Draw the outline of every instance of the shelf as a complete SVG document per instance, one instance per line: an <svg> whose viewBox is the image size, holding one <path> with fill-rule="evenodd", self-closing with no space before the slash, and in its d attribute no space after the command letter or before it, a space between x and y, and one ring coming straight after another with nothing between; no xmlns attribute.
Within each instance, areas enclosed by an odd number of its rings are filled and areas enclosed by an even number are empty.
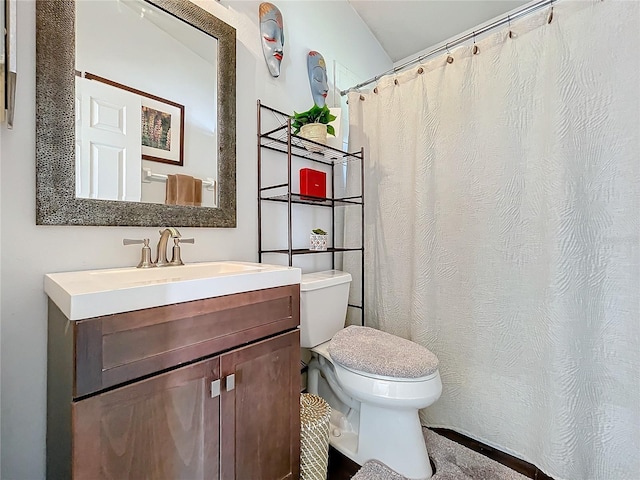
<svg viewBox="0 0 640 480"><path fill-rule="evenodd" d="M261 263L266 255L283 255L287 257L289 267L294 265L294 255L301 264L308 260L319 268L326 269L330 259L330 269L338 268L342 260L351 259L347 252L355 252L355 259L360 258L360 270L353 280L359 279L361 299L365 296L364 257L364 170L365 152L363 148L356 152L347 152L303 138L292 133L290 115L262 104L258 101L257 121L258 125L258 186L257 190L258 218L258 258ZM338 213L337 207L359 206L360 240L349 241L349 245L360 245L353 248L333 247L322 250L311 250L307 248L293 248L294 224L302 210L327 223L334 232L341 226L342 212ZM324 165L320 168L330 181L324 197L315 197L301 194L297 185L298 193L293 192L292 170L297 169L307 161ZM279 222L286 212L286 229L282 233L282 238L286 233L287 239L281 238L272 242L276 245L286 245L288 248L263 249L263 230L267 230L262 212L265 207L276 214ZM359 173L359 191L342 190L346 165L354 174ZM263 173L266 168L279 170L268 174L274 184L263 184ZM348 308L360 310L359 316L364 325L365 307L349 303ZM264 202L277 202L285 204L285 208L267 207ZM329 212L305 208L308 206L328 208ZM328 254L320 257L304 259L298 256ZM284 180L283 175L278 175L278 171L286 176L286 182L277 184L275 182ZM294 209L293 204L304 205ZM281 261L283 257L278 257L275 261ZM335 188L337 178L339 189ZM335 236L330 243L335 242Z"/></svg>
<svg viewBox="0 0 640 480"><path fill-rule="evenodd" d="M331 253L336 253L358 251L363 251L363 248L333 248L333 247L326 250L295 249L291 250L292 255L316 254ZM275 250L261 250L260 253L265 254L288 254L290 250L286 249L277 249Z"/></svg>
<svg viewBox="0 0 640 480"><path fill-rule="evenodd" d="M326 207L341 206L362 205L362 197L360 196L337 198L336 199L304 196L291 193L291 202L295 204L301 204ZM280 195L265 197L261 197L261 200L288 203L288 194L284 194ZM283 187L281 185L270 187L266 187L262 189L264 191L270 189Z"/></svg>
<svg viewBox="0 0 640 480"><path fill-rule="evenodd" d="M299 137L295 135L291 135L291 152L292 156L328 165L339 164L362 159L362 152L349 153ZM260 136L260 147L283 153L288 153L287 127L285 124L278 133L282 136L275 136L275 133L265 134ZM322 147L322 150L316 152L305 149L303 142L307 142Z"/></svg>
<svg viewBox="0 0 640 480"><path fill-rule="evenodd" d="M330 165L340 164L355 160L362 160L363 156L362 151L354 152L346 152L340 149L318 143L293 134L289 135L289 115L285 113L264 105L260 105L260 109L271 113L271 119L273 124L271 129L260 133L259 138L259 143L262 148L277 151L283 153L288 153L290 140L291 144L291 152L292 156L309 160L315 162ZM319 146L319 151L315 152L307 149L304 144Z"/></svg>

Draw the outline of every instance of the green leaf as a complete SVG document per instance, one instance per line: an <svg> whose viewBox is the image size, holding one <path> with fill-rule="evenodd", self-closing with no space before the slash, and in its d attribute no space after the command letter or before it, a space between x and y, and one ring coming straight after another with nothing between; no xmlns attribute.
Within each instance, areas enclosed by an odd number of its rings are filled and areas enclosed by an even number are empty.
<svg viewBox="0 0 640 480"><path fill-rule="evenodd" d="M291 117L294 122L292 122L292 128L298 129L292 133L296 134L303 125L311 123L320 123L327 124L336 119L337 117L331 114L329 107L325 104L323 107L319 107L316 103L310 109L305 112L294 112L293 116ZM329 128L327 133L330 133ZM332 135L336 135L333 132Z"/></svg>
<svg viewBox="0 0 640 480"><path fill-rule="evenodd" d="M327 125L327 133L331 135L335 136L335 130L333 126L331 125Z"/></svg>

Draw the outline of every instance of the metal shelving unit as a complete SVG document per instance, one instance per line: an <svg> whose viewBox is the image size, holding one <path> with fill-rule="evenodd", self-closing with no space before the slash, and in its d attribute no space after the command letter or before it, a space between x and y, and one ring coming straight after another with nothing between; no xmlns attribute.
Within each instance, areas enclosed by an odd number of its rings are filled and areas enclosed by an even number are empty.
<svg viewBox="0 0 640 480"><path fill-rule="evenodd" d="M288 255L288 266L293 266L294 255L331 254L331 268L335 268L336 255L348 252L360 252L361 299L364 300L364 148L356 152L347 152L302 138L292 133L290 115L264 105L258 100L257 105L258 155L258 242L259 256L258 261L262 262L263 254L277 254ZM360 246L351 248L341 248L331 247L324 251L293 248L293 232L292 207L297 204L331 209L331 246L336 245L335 230L336 221L335 208L347 206L360 209L361 233ZM331 184L330 197L324 198L304 196L297 192L292 192L292 162L294 158L327 166L330 170ZM287 248L269 249L263 248L263 239L262 210L264 202L278 202L287 204ZM335 168L352 161L358 161L360 170L360 195L334 198L335 186ZM263 150L278 152L283 154L283 168L286 168L287 178L285 183L263 185ZM348 305L361 310L361 321L364 325L364 305ZM307 149L305 145L314 149Z"/></svg>

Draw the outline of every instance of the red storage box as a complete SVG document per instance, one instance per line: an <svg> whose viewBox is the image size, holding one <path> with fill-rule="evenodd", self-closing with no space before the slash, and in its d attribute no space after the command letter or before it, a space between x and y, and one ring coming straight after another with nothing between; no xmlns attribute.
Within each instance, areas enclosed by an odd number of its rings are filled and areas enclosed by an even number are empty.
<svg viewBox="0 0 640 480"><path fill-rule="evenodd" d="M326 173L321 171L307 168L300 169L300 192L301 196L326 198Z"/></svg>

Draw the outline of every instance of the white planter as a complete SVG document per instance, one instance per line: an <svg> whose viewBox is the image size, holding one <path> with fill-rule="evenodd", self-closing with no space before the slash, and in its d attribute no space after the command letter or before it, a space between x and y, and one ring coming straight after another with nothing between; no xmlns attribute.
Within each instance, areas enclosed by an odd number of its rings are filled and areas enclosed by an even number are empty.
<svg viewBox="0 0 640 480"><path fill-rule="evenodd" d="M318 143L325 145L327 141L327 125L320 123L311 123L302 126L299 133L299 136ZM303 145L307 150L316 152L322 150L322 146L303 141Z"/></svg>
<svg viewBox="0 0 640 480"><path fill-rule="evenodd" d="M315 251L326 251L328 243L328 235L314 234L310 234L310 245L309 249Z"/></svg>

